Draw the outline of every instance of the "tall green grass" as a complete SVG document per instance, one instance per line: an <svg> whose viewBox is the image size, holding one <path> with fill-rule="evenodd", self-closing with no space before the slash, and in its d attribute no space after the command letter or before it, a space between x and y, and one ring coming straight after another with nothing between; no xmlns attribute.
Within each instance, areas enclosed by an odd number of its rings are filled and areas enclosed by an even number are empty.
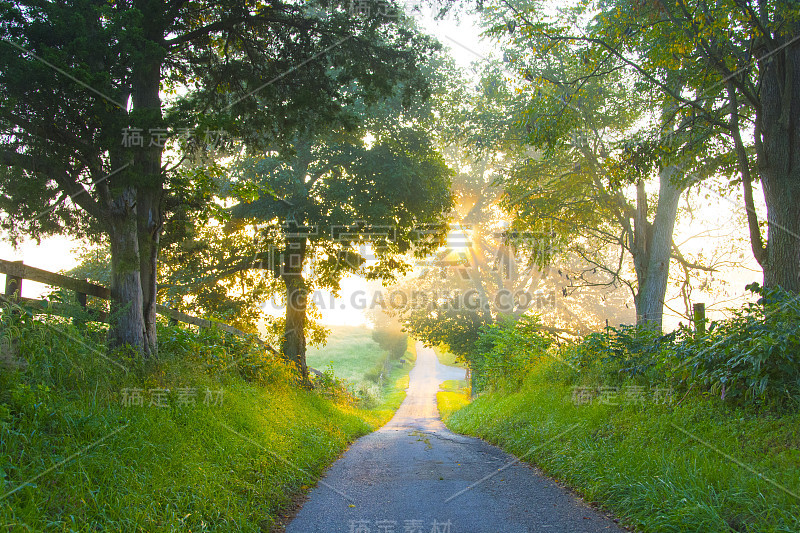
<svg viewBox="0 0 800 533"><path fill-rule="evenodd" d="M587 404L575 399L576 389L558 377L571 371L561 362L545 358L536 365L518 390L487 392L446 420L452 430L481 437L543 468L548 474L569 484L589 500L602 505L642 531L699 531L800 532L800 413L769 414L759 410L735 407L707 395L691 392L685 397L654 403L648 394L645 402L626 402L619 398L606 398L617 405L605 405L597 399Z"/></svg>
<svg viewBox="0 0 800 533"><path fill-rule="evenodd" d="M37 318L5 312L0 317L0 334L28 364L22 368L0 370L0 522L6 531L269 531L294 497L312 486L326 468L352 440L374 429L386 416L364 411L349 401L334 401L318 393L297 387L292 372L282 361L245 340L209 330L198 332L180 327L161 326L159 359L147 362L125 351L107 353L103 345L105 329L95 324L77 327L59 318ZM144 390L145 400L142 406L124 404L133 389ZM161 405L149 405L154 389L169 389ZM182 401L180 389L187 398L194 389L194 403ZM207 389L212 396L205 402Z"/></svg>
<svg viewBox="0 0 800 533"><path fill-rule="evenodd" d="M536 464L643 531L696 531L799 532L800 524L800 338L797 333L800 317L796 295L752 285L747 287L761 298L699 332L685 327L665 335L650 327L624 326L586 335L583 339L558 346L532 316L483 328L476 344L479 350L468 359L484 393L470 405L454 413L446 422L455 430L483 437Z"/></svg>

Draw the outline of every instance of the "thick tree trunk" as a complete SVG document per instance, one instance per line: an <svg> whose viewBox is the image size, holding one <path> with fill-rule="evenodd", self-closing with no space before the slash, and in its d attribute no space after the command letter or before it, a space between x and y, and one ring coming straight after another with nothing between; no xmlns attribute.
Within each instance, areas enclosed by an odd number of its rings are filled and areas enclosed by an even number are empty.
<svg viewBox="0 0 800 533"><path fill-rule="evenodd" d="M767 208L768 230L766 254L764 264L764 285L768 287L780 287L796 293L800 293L800 43L795 42L764 60L760 66L763 70L761 92L762 107L758 114L758 124L755 141L758 157L758 164ZM782 45L800 32L800 24L794 23L794 32L789 32L780 39Z"/></svg>
<svg viewBox="0 0 800 533"><path fill-rule="evenodd" d="M286 288L286 311L282 350L284 357L295 365L301 377L303 384L307 385L309 381L306 359L305 324L306 320L307 290L302 274L302 269L305 257L306 241L304 237L288 239L287 248L283 256L281 276Z"/></svg>
<svg viewBox="0 0 800 533"><path fill-rule="evenodd" d="M659 177L659 194L655 217L652 225L640 219L636 226L645 225L641 230L644 234L639 237L639 245L632 248L636 268L638 289L634 299L637 313L637 324L647 326L660 331L662 327L664 303L669 274L669 270L672 248L672 240L678 204L682 190L674 185L671 180L675 172L675 168L670 166L661 170ZM638 211L642 211L641 198ZM643 194L642 188L639 196Z"/></svg>
<svg viewBox="0 0 800 533"><path fill-rule="evenodd" d="M136 206L135 192L132 187L127 187L114 201L109 214L108 224L111 252L112 273L111 288L111 325L108 337L109 347L115 348L127 345L146 354L145 326L142 311L142 291L139 270L139 247L137 235Z"/></svg>
<svg viewBox="0 0 800 533"><path fill-rule="evenodd" d="M143 298L142 302L145 327L146 352L157 355L156 305L157 301L157 269L162 217L163 178L161 164L161 156L163 148L161 140L151 135L146 136L144 146L137 149L134 159L134 167L137 179L137 193L138 233L140 257L140 272ZM144 59L137 67L133 83L132 100L134 113L141 120L146 131L163 126L160 95L161 69L162 58L154 53ZM159 39L160 35L156 32L149 39Z"/></svg>

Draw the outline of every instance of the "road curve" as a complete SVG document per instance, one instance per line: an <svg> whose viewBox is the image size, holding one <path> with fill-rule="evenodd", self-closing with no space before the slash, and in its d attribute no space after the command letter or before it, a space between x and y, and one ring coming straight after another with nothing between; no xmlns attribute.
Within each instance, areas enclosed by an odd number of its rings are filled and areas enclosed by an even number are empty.
<svg viewBox="0 0 800 533"><path fill-rule="evenodd" d="M356 441L330 469L285 531L289 533L443 533L623 532L611 520L599 514L575 497L512 456L481 440L451 433L441 422L436 405L436 393L441 382L450 379L464 379L464 370L441 365L432 350L417 343L417 365L412 369L407 397L390 422L379 430Z"/></svg>

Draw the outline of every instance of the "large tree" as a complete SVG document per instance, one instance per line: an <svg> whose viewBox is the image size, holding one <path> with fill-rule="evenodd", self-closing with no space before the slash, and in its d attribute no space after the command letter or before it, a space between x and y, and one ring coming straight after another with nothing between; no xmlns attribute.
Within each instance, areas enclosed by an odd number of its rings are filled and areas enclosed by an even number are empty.
<svg viewBox="0 0 800 533"><path fill-rule="evenodd" d="M627 26L627 12L610 10L599 16L582 2L556 10L538 10L544 2L522 3L501 0L484 17L491 34L501 40L514 82L518 95L504 97L525 129L524 141L540 148L543 156L510 173L506 206L534 225L545 219L555 223L557 231L592 237L587 242L573 241L579 253L591 263L590 268L606 269L616 280L624 280L625 262L608 266L595 243L607 243L629 253L636 279L627 283L634 294L638 322L660 325L671 261L679 262L684 271L706 267L688 262L673 243L672 235L681 193L690 186L715 176L731 177L736 169L738 147L732 142L726 93L719 85L715 92L700 66L675 63L676 56L653 50L666 41L674 45L676 54L687 48L680 38L651 35L651 42L640 41L640 48L608 45L616 39L624 40L634 29ZM699 93L705 90L690 106L672 96Z"/></svg>
<svg viewBox="0 0 800 533"><path fill-rule="evenodd" d="M800 130L800 18L795 0L618 0L571 3L556 11L543 8L546 2L520 2L501 0L492 4L493 16L507 18L496 30L522 36L536 53L547 53L550 48L571 44L582 49L580 56L594 76L606 77L608 71L601 67L610 60L621 66L642 91L657 91L664 107L674 107L676 116L690 124L696 132L710 132L716 140L734 152L746 206L753 254L763 268L765 286L780 286L794 292L800 291L800 194L798 135ZM753 182L760 180L767 209L767 233L765 241L754 203ZM707 168L709 176L719 169ZM720 168L730 167L726 160Z"/></svg>
<svg viewBox="0 0 800 533"><path fill-rule="evenodd" d="M780 286L795 293L800 292L800 41L800 10L795 0L672 0L634 1L613 2L616 18L606 11L607 29L598 35L598 43L608 54L633 51L643 59L634 68L651 85L660 89L665 99L721 130L734 147L746 204L753 255L763 268L765 287ZM767 234L765 243L754 204L752 183L760 179L767 209ZM675 69L684 69L686 91L675 90L666 80ZM709 101L716 101L716 109L709 113Z"/></svg>
<svg viewBox="0 0 800 533"><path fill-rule="evenodd" d="M284 356L296 364L303 377L307 377L305 358L305 328L310 270L314 270L315 286L337 290L342 276L349 272L363 272L368 279L392 279L395 273L403 270L401 255L412 252L422 256L442 240L443 231L432 241L418 239L417 228L441 226L451 206L449 190L449 170L424 136L412 130L378 137L372 146L367 147L355 139L342 143L325 139L298 141L296 156L286 164L268 157L248 158L242 177L272 190L255 201L238 205L234 216L269 225L278 231L267 257L256 266L271 269L284 284L286 313L281 347ZM367 260L368 245L372 256Z"/></svg>
<svg viewBox="0 0 800 533"><path fill-rule="evenodd" d="M466 143L499 146L506 157L495 181L504 190L500 204L512 220L515 238L508 244L542 268L558 263L560 271L567 271L563 297L602 290L603 301L620 285L631 289L639 323L660 327L672 258L690 266L674 248L672 237L680 197L687 184L679 179L686 170L695 167L696 152L703 147L701 139L694 148L685 126L667 111L655 114L659 101L638 92L618 71L613 62L603 65L606 77L594 76L580 58L580 48L564 45L540 55L529 54L526 37L503 42L505 64L489 64L484 72L480 90L473 95L471 105L465 105L463 122L471 125L463 138ZM525 245L526 236L537 236L534 247ZM634 279L626 275L632 263ZM669 131L670 144L663 142ZM626 106L614 105L626 100ZM476 140L475 132L484 133ZM675 168L682 162L682 171Z"/></svg>
<svg viewBox="0 0 800 533"><path fill-rule="evenodd" d="M370 279L390 279L411 267L405 258L419 257L438 247L446 234L444 222L451 207L450 170L434 148L428 131L432 126L432 103L421 97L412 102L404 98L405 84L396 84L393 96L370 103L357 97L346 109L352 119L348 124L328 131L297 126L286 154L258 143L245 142L230 169L226 200L232 205L223 212L229 223L221 229L226 245L199 242L189 246L183 241L171 256L174 263L196 262L198 255L204 258L200 280L183 279L196 287L215 286L245 274L265 270L278 282L262 280L266 294L280 289L285 310L280 341L283 355L296 365L303 379L308 379L305 357L309 312L314 309L313 289L326 289L336 292L344 274L359 273ZM421 75L436 77L436 68L429 64Z"/></svg>
<svg viewBox="0 0 800 533"><path fill-rule="evenodd" d="M111 346L127 344L148 354L156 351L157 266L161 232L170 214L164 210L181 191L171 188L171 172L165 165L165 139L184 127L200 133L216 126L240 135L278 140L297 123L339 124L345 90L372 100L392 87L392 80L405 79L425 51L409 28L394 24L394 17L358 17L349 12L349 2L172 1L132 0L111 3L79 0L64 2L0 2L0 160L5 166L0 177L5 228L34 236L81 231L104 235L110 244L112 263L113 324L109 334ZM183 96L165 102L165 95L177 92ZM250 130L236 131L245 118Z"/></svg>

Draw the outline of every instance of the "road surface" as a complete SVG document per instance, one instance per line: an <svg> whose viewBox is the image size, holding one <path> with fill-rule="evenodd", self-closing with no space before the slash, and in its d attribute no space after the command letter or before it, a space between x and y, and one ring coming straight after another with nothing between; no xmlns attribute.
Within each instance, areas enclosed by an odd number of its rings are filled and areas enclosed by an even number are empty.
<svg viewBox="0 0 800 533"><path fill-rule="evenodd" d="M433 351L417 343L417 365L412 369L407 397L390 422L379 430L356 441L311 492L308 500L287 528L288 533L442 533L623 532L620 528L550 480L501 450L480 440L451 433L441 422L436 405L436 393L441 382L450 379L464 379L464 370L441 365Z"/></svg>

